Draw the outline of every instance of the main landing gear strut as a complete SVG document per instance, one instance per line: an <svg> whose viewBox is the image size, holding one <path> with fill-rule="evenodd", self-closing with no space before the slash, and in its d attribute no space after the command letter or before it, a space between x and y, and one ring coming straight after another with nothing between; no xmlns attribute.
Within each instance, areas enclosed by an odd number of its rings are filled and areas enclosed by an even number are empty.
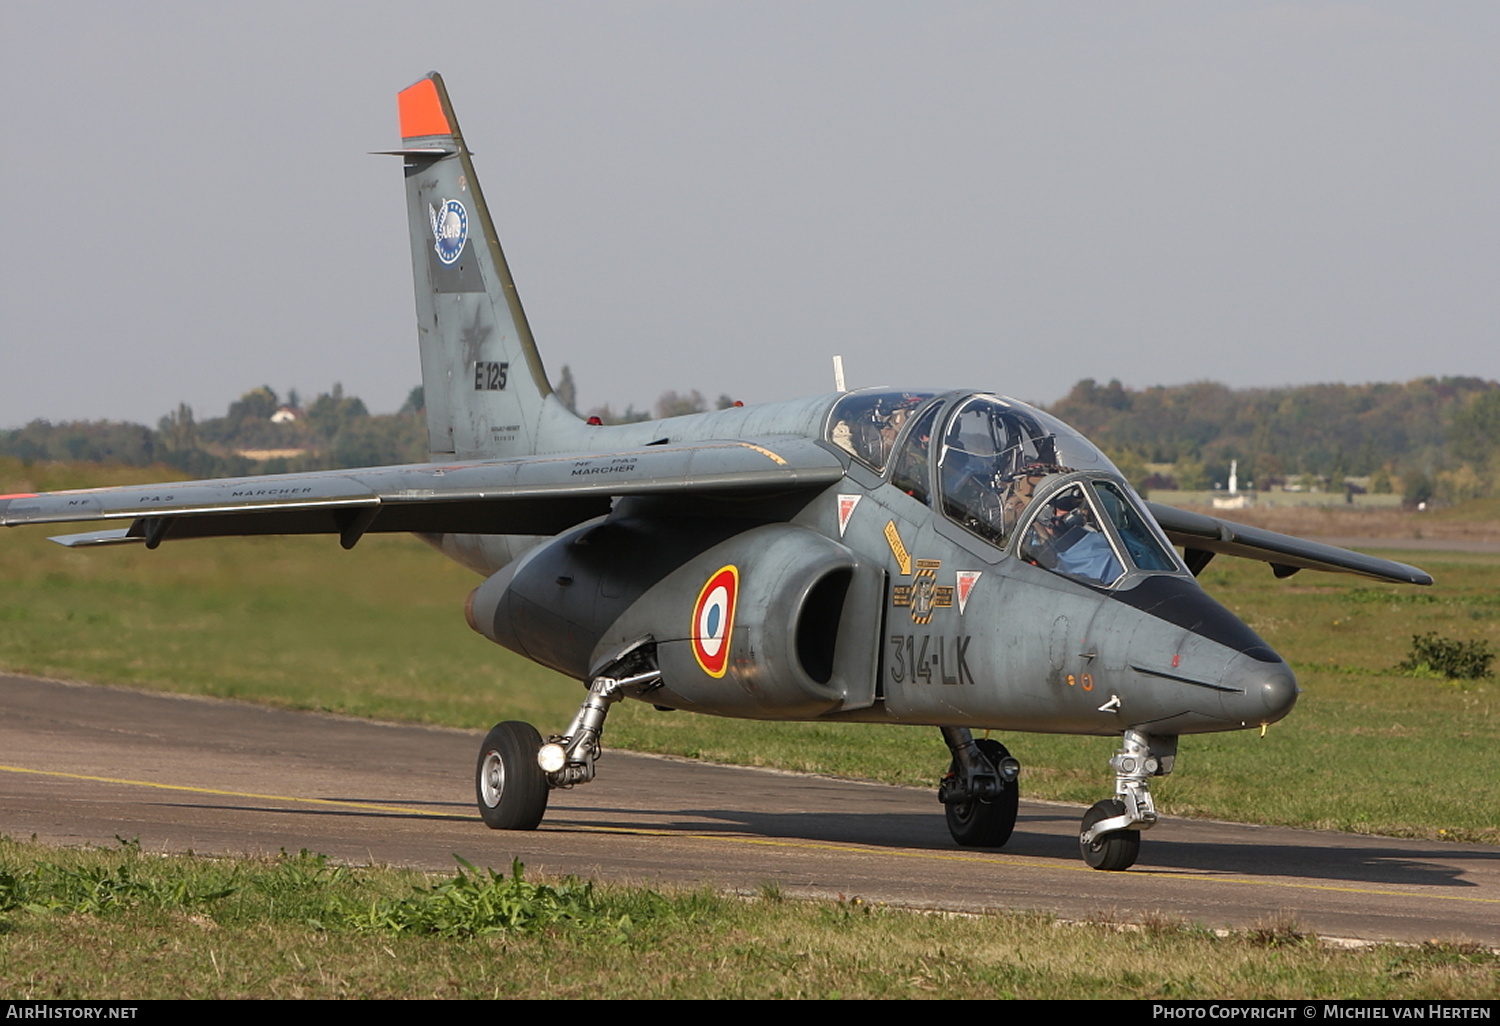
<svg viewBox="0 0 1500 1026"><path fill-rule="evenodd" d="M999 742L989 739L975 740L967 728L941 727L942 735L952 754L951 768L939 784L938 798L944 805L950 833L956 843L966 846L985 847L1002 847L1012 835L1018 811L1020 765Z"/></svg>
<svg viewBox="0 0 1500 1026"><path fill-rule="evenodd" d="M537 827L545 814L550 790L590 782L595 774L595 761L603 754L599 743L608 709L623 697L637 697L660 685L661 677L654 664L654 651L644 647L632 651L609 668L621 676L598 675L589 682L589 694L564 733L550 736L545 743L532 724L515 721L500 722L489 731L481 747L476 768L476 798L481 818L490 829L531 830Z"/></svg>
<svg viewBox="0 0 1500 1026"><path fill-rule="evenodd" d="M1177 736L1151 736L1132 729L1124 732L1121 748L1108 762L1116 774L1116 798L1097 802L1083 816L1080 834L1080 849L1083 859L1092 868L1109 871L1125 870L1134 864L1139 856L1141 831L1152 827L1158 819L1148 787L1149 777L1167 775L1172 771L1177 745Z"/></svg>

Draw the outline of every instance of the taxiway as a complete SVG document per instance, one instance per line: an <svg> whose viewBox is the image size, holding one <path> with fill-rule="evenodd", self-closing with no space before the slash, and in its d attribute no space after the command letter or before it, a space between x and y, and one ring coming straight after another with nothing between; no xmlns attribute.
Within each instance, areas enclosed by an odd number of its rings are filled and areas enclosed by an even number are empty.
<svg viewBox="0 0 1500 1026"><path fill-rule="evenodd" d="M491 833L477 820L471 789L478 732L384 724L221 701L6 676L0 678L0 833L58 844L112 844L132 837L148 850L257 854L306 848L340 860L452 869L455 856L503 870L517 857L533 872L659 885L686 884L750 892L769 882L790 896L840 896L924 908L1033 910L1070 918L1171 916L1212 926L1244 926L1284 914L1322 935L1363 939L1466 940L1500 948L1500 848L1166 818L1144 840L1141 863L1125 874L1090 871L1079 860L1076 837L1079 807L1023 801L1015 836L1003 850L960 849L950 841L934 792L606 751L599 778L587 787L553 793L547 819L536 833Z"/></svg>

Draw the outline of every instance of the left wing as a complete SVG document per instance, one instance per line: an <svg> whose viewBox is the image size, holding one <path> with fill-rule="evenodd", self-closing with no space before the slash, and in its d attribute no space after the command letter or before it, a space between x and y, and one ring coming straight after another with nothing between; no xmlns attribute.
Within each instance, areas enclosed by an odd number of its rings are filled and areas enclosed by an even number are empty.
<svg viewBox="0 0 1500 1026"><path fill-rule="evenodd" d="M1432 584L1431 575L1412 566L1225 520L1157 503L1147 502L1148 510L1172 542L1183 546L1185 561L1196 576L1216 553L1255 559L1269 563L1278 577L1286 577L1302 569L1351 573L1393 583Z"/></svg>
<svg viewBox="0 0 1500 1026"><path fill-rule="evenodd" d="M553 534L609 511L613 497L672 494L708 497L818 490L842 478L845 465L829 451L808 439L785 437L753 442L734 440L648 446L608 453L555 454L512 459L412 465L0 496L0 526L129 519L129 528L54 538L67 546L139 541L153 548L165 539L242 535L332 533L349 549L368 531L500 534Z"/></svg>

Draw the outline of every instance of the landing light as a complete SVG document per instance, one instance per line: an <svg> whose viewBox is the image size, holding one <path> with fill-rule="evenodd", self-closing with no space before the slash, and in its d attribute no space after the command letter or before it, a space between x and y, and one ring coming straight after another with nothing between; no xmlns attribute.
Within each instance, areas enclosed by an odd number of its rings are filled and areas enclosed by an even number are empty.
<svg viewBox="0 0 1500 1026"><path fill-rule="evenodd" d="M545 773L554 773L563 769L566 763L566 751L560 744L550 743L541 747L538 753L538 763Z"/></svg>

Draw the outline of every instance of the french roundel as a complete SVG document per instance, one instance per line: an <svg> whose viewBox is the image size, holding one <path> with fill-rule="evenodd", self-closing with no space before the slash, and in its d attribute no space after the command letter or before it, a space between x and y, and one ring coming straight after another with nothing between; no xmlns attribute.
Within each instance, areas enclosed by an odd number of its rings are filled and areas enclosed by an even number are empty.
<svg viewBox="0 0 1500 1026"><path fill-rule="evenodd" d="M738 586L738 569L733 565L728 565L715 572L704 585L699 594L695 604L691 629L691 639L694 656L701 668L712 677L721 677L726 673Z"/></svg>

